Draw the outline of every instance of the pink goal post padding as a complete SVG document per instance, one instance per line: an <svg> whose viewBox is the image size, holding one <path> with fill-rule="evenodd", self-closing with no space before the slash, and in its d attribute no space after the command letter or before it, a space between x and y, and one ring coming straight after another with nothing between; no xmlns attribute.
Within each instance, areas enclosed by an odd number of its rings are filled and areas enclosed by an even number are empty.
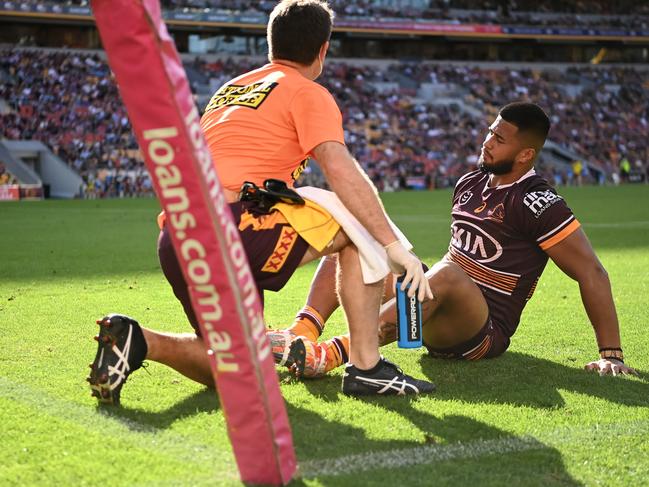
<svg viewBox="0 0 649 487"><path fill-rule="evenodd" d="M225 199L199 124L199 117L179 55L162 19L158 0L92 0L91 4L102 41L159 199L166 214L172 240L190 291L194 310L197 316L228 427L228 431L242 480L248 483L281 485L291 481L297 467L290 428L273 361L257 289L233 218Z"/></svg>

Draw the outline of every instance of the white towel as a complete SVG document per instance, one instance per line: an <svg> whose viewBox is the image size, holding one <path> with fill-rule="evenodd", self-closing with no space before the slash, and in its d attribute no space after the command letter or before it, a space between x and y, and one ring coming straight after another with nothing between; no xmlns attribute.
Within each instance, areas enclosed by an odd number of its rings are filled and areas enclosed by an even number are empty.
<svg viewBox="0 0 649 487"><path fill-rule="evenodd" d="M390 271L386 252L382 245L376 241L361 223L350 212L333 192L313 187L302 187L296 189L300 196L316 203L328 211L339 224L359 251L364 284L372 284L381 280L387 276ZM413 246L395 224L385 215L398 238L409 251Z"/></svg>

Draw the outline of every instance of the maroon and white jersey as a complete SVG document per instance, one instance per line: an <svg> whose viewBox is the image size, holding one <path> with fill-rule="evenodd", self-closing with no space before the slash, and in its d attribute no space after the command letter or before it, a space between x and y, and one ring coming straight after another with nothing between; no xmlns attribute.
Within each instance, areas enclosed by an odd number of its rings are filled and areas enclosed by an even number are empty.
<svg viewBox="0 0 649 487"><path fill-rule="evenodd" d="M550 185L532 169L514 183L488 188L489 175L480 171L469 172L459 180L454 190L452 214L451 237L447 258L459 265L481 289L489 306L491 319L510 337L516 331L524 305L531 297L548 259L546 250L561 241L580 227L571 210Z"/></svg>

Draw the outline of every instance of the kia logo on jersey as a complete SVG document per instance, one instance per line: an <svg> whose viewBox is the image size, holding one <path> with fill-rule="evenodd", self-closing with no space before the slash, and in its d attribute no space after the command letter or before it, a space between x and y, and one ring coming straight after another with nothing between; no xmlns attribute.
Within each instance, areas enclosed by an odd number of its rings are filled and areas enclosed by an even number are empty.
<svg viewBox="0 0 649 487"><path fill-rule="evenodd" d="M451 245L469 255L475 262L486 263L491 262L499 258L502 254L503 250L499 242L484 230L472 223L464 221L454 221L451 226Z"/></svg>

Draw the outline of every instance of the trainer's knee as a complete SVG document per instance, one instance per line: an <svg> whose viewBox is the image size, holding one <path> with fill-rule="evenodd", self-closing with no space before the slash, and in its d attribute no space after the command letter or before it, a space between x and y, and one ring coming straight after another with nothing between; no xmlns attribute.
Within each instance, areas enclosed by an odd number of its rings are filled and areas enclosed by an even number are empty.
<svg viewBox="0 0 649 487"><path fill-rule="evenodd" d="M341 228L327 246L321 251L319 251L310 246L305 253L299 265L303 265L307 263L325 256L333 256L340 251L354 245Z"/></svg>

